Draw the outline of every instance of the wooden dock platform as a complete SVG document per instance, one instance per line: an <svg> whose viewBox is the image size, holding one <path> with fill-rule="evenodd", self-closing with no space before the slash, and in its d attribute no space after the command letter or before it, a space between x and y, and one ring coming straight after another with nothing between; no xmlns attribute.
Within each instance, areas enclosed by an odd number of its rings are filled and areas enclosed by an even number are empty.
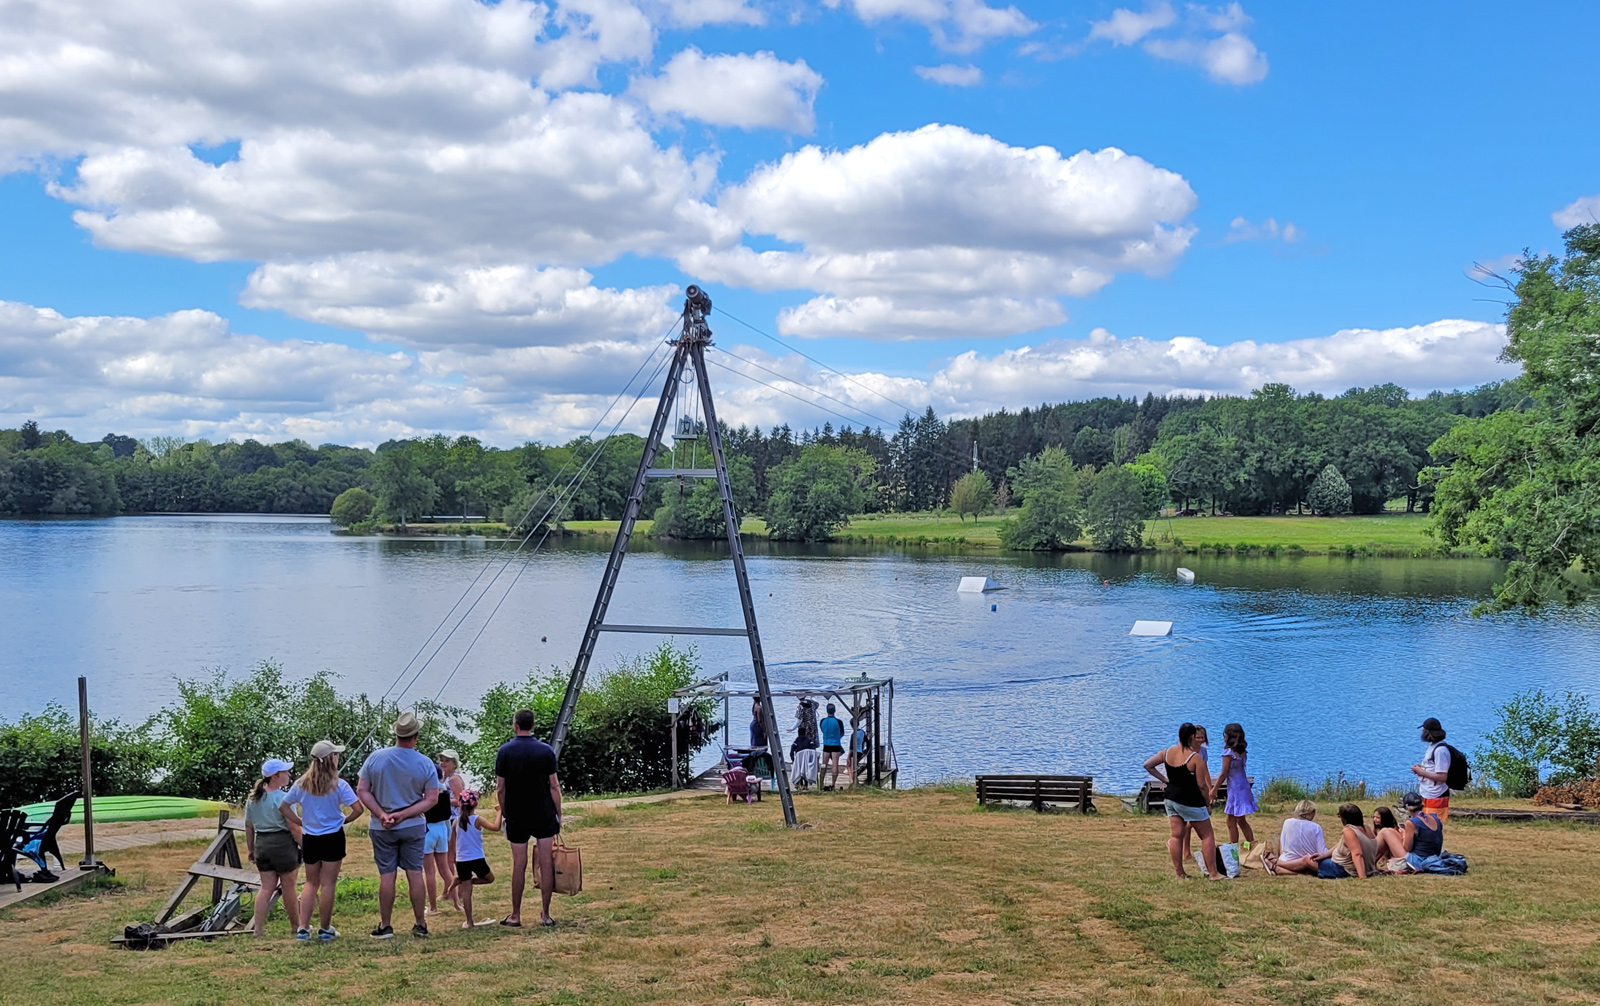
<svg viewBox="0 0 1600 1006"><path fill-rule="evenodd" d="M0 911L22 905L51 893L66 893L85 885L94 877L110 875L112 871L102 864L92 869L81 869L75 864L57 872L59 879L52 883L23 883L19 891L14 885L0 885Z"/></svg>

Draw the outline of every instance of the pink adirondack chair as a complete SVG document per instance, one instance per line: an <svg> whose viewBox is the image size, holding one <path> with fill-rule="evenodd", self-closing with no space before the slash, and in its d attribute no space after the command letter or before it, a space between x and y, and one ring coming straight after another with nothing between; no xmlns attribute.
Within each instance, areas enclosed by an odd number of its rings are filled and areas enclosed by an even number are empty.
<svg viewBox="0 0 1600 1006"><path fill-rule="evenodd" d="M735 767L723 772L723 779L726 797L726 801L729 805L736 800L741 800L747 803L751 802L750 782L747 770L742 767Z"/></svg>

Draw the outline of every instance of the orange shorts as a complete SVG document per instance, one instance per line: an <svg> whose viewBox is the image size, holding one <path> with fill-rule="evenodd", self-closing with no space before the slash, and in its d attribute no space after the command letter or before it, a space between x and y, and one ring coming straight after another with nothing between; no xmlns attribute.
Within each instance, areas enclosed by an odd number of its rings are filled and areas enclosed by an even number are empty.
<svg viewBox="0 0 1600 1006"><path fill-rule="evenodd" d="M1424 811L1436 814L1442 824L1448 820L1449 812L1449 797L1447 795L1439 798L1424 798L1423 803Z"/></svg>

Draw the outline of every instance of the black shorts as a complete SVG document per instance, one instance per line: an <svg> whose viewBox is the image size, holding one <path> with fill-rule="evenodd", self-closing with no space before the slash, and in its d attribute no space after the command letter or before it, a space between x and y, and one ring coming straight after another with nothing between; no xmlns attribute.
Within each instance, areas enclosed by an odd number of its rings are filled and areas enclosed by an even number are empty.
<svg viewBox="0 0 1600 1006"><path fill-rule="evenodd" d="M346 832L342 827L337 832L321 835L303 834L301 849L303 862L308 865L325 862L341 862L346 856Z"/></svg>
<svg viewBox="0 0 1600 1006"><path fill-rule="evenodd" d="M515 845L525 844L530 841L552 838L560 833L560 825L553 817L526 820L511 818L505 819L502 824L503 830L508 842Z"/></svg>
<svg viewBox="0 0 1600 1006"><path fill-rule="evenodd" d="M827 745L822 748L824 754L843 754L844 750L842 746L838 745Z"/></svg>
<svg viewBox="0 0 1600 1006"><path fill-rule="evenodd" d="M491 871L486 859L481 858L467 861L458 861L455 865L458 882L464 883L476 877L485 878L491 876Z"/></svg>

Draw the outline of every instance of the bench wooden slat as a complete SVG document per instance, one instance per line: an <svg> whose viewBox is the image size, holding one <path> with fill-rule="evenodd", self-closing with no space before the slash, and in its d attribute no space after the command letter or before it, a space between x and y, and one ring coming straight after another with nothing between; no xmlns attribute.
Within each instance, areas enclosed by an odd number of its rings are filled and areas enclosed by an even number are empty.
<svg viewBox="0 0 1600 1006"><path fill-rule="evenodd" d="M976 777L977 796L980 804L992 801L1013 801L1030 803L1041 812L1046 804L1074 805L1084 812L1092 809L1092 777L1077 775L1036 775L1006 774L1002 775L980 775Z"/></svg>
<svg viewBox="0 0 1600 1006"><path fill-rule="evenodd" d="M239 883L260 887L259 872L206 862L197 862L187 869L191 875L229 882Z"/></svg>

